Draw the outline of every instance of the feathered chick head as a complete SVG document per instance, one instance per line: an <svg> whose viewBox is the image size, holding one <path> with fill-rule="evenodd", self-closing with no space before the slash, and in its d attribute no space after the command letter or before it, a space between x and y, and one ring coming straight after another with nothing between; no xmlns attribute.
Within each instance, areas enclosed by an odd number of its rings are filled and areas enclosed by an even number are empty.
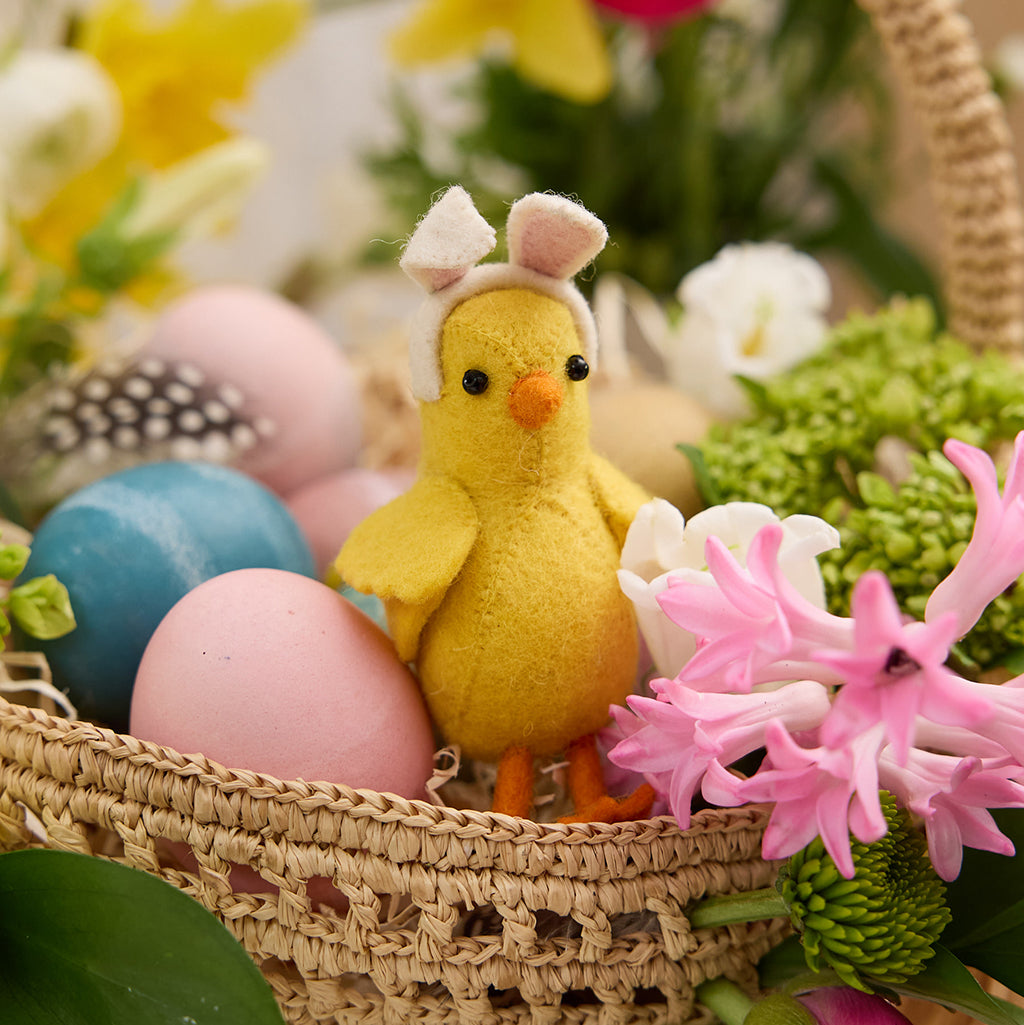
<svg viewBox="0 0 1024 1025"><path fill-rule="evenodd" d="M496 233L477 211L468 193L458 185L448 189L422 218L407 245L400 262L402 269L429 293L413 324L410 340L410 365L413 393L421 400L431 402L440 398L442 379L439 356L441 332L448 315L460 304L478 294L494 290L519 288L541 293L563 303L572 315L588 364L596 365L596 327L589 307L571 279L600 253L608 238L602 221L578 204L562 196L540 193L527 194L512 205L506 224L509 263L476 264L496 246Z"/></svg>

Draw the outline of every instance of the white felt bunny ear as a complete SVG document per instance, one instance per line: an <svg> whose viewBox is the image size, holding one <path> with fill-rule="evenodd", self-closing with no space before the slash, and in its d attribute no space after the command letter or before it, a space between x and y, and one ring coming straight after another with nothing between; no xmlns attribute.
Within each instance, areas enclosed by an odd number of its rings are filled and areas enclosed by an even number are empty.
<svg viewBox="0 0 1024 1025"><path fill-rule="evenodd" d="M596 257L607 241L607 231L600 219L572 200L559 196L535 192L513 203L507 222L507 238L510 262L554 278L569 279Z"/></svg>
<svg viewBox="0 0 1024 1025"><path fill-rule="evenodd" d="M402 269L428 292L435 292L459 280L496 246L496 233L477 211L468 193L461 186L453 186L442 195L421 220L406 247L400 262Z"/></svg>

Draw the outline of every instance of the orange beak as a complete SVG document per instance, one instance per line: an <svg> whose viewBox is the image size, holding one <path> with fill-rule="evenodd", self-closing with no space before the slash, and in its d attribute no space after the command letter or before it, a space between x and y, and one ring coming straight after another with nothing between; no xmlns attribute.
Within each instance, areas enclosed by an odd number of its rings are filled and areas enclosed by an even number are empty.
<svg viewBox="0 0 1024 1025"><path fill-rule="evenodd" d="M511 388L509 396L509 407L512 418L520 427L533 432L548 423L559 410L563 400L563 391L561 385L545 371L536 371L516 381Z"/></svg>

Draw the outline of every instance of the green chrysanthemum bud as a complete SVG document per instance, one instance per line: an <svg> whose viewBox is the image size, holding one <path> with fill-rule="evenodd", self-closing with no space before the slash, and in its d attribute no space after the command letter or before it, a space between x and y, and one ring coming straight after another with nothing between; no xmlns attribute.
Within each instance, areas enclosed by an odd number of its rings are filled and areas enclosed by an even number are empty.
<svg viewBox="0 0 1024 1025"><path fill-rule="evenodd" d="M854 840L851 844L855 873L852 879L842 877L819 837L790 860L780 873L778 887L802 940L807 963L815 972L830 966L847 985L871 992L863 977L885 984L901 983L919 972L933 955L933 947L951 917L944 900L945 888L928 859L925 839L888 793L880 796L889 831L881 840L867 845Z"/></svg>
<svg viewBox="0 0 1024 1025"><path fill-rule="evenodd" d="M780 517L799 512L823 516L841 529L842 546L821 556L831 612L847 616L853 584L862 573L875 568L887 574L902 609L919 616L930 592L953 567L970 536L974 520L974 496L958 471L945 461L938 449L949 436L992 450L1024 428L1024 371L996 352L978 356L947 335L936 334L933 312L925 301L891 305L874 316L854 315L833 329L823 350L797 367L765 383L755 396L756 415L745 421L715 426L701 447L703 468L718 501L755 501L771 506ZM959 647L963 658L986 668L1002 663L1010 653L1024 648L1024 586L997 597ZM895 436L915 452L912 477L895 490L873 474L880 441Z"/></svg>

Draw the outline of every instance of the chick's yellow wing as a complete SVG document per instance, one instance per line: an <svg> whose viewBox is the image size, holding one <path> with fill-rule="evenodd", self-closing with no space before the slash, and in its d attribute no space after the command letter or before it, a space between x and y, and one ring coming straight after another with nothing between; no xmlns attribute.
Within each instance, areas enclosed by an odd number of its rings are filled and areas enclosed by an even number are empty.
<svg viewBox="0 0 1024 1025"><path fill-rule="evenodd" d="M644 488L634 482L604 458L592 452L589 474L591 487L596 502L621 547L624 543L626 534L639 508L652 498Z"/></svg>
<svg viewBox="0 0 1024 1025"><path fill-rule="evenodd" d="M477 515L470 498L458 485L442 476L420 478L408 492L371 514L353 530L334 563L335 572L355 589L377 595L384 603L389 629L398 653L404 661L416 661L422 628L444 598L446 591L460 571L476 539L479 527Z"/></svg>
<svg viewBox="0 0 1024 1025"><path fill-rule="evenodd" d="M354 528L335 561L335 568L344 581L359 591L375 594L386 602L393 601L408 605L436 605L461 569L477 537L479 522L472 501L463 489L446 477L432 476L419 479L409 491L373 513Z"/></svg>

